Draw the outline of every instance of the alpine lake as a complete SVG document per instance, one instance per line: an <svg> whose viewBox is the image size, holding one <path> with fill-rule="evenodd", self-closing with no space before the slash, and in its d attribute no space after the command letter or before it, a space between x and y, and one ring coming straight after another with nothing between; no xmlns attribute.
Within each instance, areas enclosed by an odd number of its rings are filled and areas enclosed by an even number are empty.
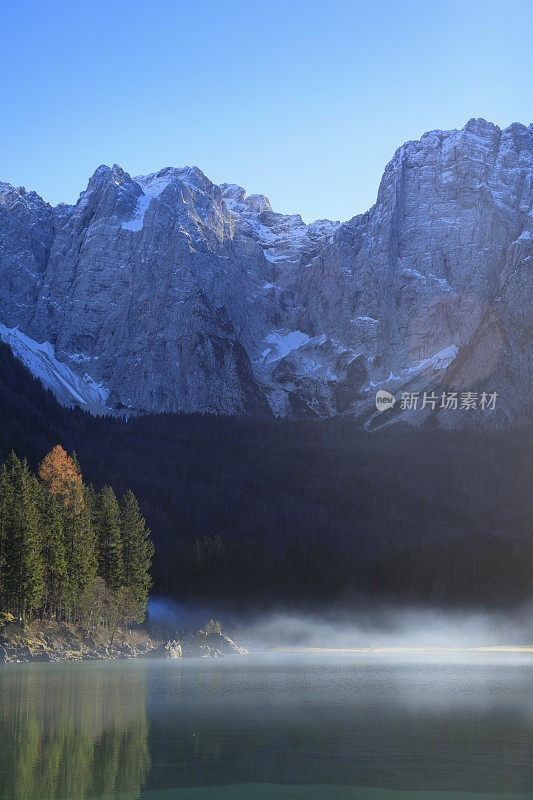
<svg viewBox="0 0 533 800"><path fill-rule="evenodd" d="M83 662L72 664L15 664L0 666L0 800L332 800L533 800L533 652L359 652L290 650L211 659L153 661Z"/></svg>

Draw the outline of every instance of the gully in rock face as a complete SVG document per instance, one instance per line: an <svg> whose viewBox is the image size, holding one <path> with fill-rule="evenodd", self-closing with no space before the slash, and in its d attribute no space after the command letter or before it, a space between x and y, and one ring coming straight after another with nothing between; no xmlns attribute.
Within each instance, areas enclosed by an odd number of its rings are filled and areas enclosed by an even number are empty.
<svg viewBox="0 0 533 800"><path fill-rule="evenodd" d="M135 413L183 410L233 414L325 417L344 414L371 429L384 423L376 416L375 393L454 391L497 392L500 400L492 415L474 416L463 410L395 407L394 419L420 424L431 414L442 427L500 426L525 419L527 384L525 337L527 268L533 253L533 128L516 123L503 130L482 119L471 119L462 130L432 131L400 147L385 170L373 208L343 223L320 220L307 226L299 216L275 213L264 195L249 195L236 184L214 185L197 167L169 168L134 179L118 166L99 166L75 205L51 207L35 193L0 183L0 231L9 251L17 251L16 262L4 255L0 263L0 336L64 404L77 404L96 413Z"/></svg>

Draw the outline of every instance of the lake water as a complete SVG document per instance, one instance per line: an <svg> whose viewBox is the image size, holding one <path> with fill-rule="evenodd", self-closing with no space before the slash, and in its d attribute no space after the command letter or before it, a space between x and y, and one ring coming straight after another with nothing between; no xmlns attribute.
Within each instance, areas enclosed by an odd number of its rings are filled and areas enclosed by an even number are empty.
<svg viewBox="0 0 533 800"><path fill-rule="evenodd" d="M374 657L369 655L322 653L271 653L214 660L13 665L0 666L0 800L137 800L323 800L531 800L533 796L533 655L463 656L444 662L442 656Z"/></svg>

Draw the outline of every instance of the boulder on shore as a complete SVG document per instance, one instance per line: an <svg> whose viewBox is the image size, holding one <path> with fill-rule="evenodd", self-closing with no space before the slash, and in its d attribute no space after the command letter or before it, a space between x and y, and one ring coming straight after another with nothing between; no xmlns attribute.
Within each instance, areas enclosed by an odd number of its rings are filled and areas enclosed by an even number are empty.
<svg viewBox="0 0 533 800"><path fill-rule="evenodd" d="M246 654L249 652L245 648L237 644L226 635L222 633L206 633L203 631L199 631L183 642L183 653L184 657L195 657L212 658L221 657L225 655L240 654Z"/></svg>
<svg viewBox="0 0 533 800"><path fill-rule="evenodd" d="M150 658L173 659L178 659L183 657L181 643L175 640L158 645L146 653L146 657Z"/></svg>

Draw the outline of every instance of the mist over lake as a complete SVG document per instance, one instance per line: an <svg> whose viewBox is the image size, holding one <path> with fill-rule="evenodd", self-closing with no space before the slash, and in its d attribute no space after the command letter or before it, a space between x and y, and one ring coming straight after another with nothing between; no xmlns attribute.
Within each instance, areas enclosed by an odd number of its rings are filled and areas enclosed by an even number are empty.
<svg viewBox="0 0 533 800"><path fill-rule="evenodd" d="M268 653L212 660L60 665L10 665L0 671L0 797L4 800L64 800L118 798L132 800L282 798L339 798L354 800L460 800L527 800L533 791L533 666L530 655L477 653L443 661L438 654L291 653Z"/></svg>

